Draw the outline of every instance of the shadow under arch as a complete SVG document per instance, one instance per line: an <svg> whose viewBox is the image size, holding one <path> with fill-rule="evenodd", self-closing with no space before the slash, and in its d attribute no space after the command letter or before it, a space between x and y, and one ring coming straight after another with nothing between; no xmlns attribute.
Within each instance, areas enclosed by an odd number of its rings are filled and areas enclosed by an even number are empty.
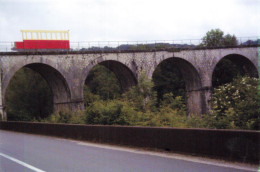
<svg viewBox="0 0 260 172"><path fill-rule="evenodd" d="M53 67L47 64L41 63L31 63L25 65L21 67L18 67L12 70L5 79L4 81L3 96L4 96L3 103L5 105L6 90L12 78L15 74L18 71L23 68L28 68L38 73L45 79L49 86L51 90L53 97L53 111L55 112L70 108L70 104L71 96L70 90L66 81L62 74L56 69Z"/></svg>
<svg viewBox="0 0 260 172"><path fill-rule="evenodd" d="M121 89L124 93L126 91L133 86L134 86L137 84L137 80L134 74L131 69L130 69L124 64L118 61L112 60L106 60L98 63L89 67L88 74L89 73L91 69L97 65L101 65L105 67L114 73L120 84ZM87 79L88 75L87 73L85 80Z"/></svg>
<svg viewBox="0 0 260 172"><path fill-rule="evenodd" d="M202 88L202 85L200 76L197 70L191 63L184 59L176 57L172 57L164 60L159 63L156 68L163 63L173 64L171 65L173 66L177 66L180 72L185 83L186 101L187 109L187 113L190 114L196 114L198 115L206 113L206 107L204 91ZM153 76L156 70L153 72Z"/></svg>
<svg viewBox="0 0 260 172"><path fill-rule="evenodd" d="M233 77L234 77L239 74L240 75L248 75L251 77L259 78L257 68L248 58L242 55L238 54L230 54L225 56L218 61L214 67L212 74L212 83L213 87L215 87L232 81ZM233 70L231 70L235 68L239 73Z"/></svg>

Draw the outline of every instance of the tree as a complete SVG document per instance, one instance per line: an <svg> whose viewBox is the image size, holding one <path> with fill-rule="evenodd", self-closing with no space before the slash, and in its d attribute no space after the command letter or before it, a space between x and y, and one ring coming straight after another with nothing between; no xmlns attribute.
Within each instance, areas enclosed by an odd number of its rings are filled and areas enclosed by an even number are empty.
<svg viewBox="0 0 260 172"><path fill-rule="evenodd" d="M29 121L35 119L39 119L46 118L52 112L53 102L52 93L47 82L43 79L41 75L35 72L28 68L23 68L17 72L11 80L7 89L5 98L6 102L7 112L7 116L8 120L12 120Z"/></svg>
<svg viewBox="0 0 260 172"><path fill-rule="evenodd" d="M89 88L91 93L96 94L94 95L99 95L103 100L112 99L116 98L120 96L122 92L120 84L115 74L111 71L105 67L101 65L97 65L91 70L86 80L85 85L87 85ZM87 93L88 92L85 87L85 93Z"/></svg>
<svg viewBox="0 0 260 172"><path fill-rule="evenodd" d="M207 35L203 37L202 46L209 47L219 47L232 46L236 46L237 44L237 40L235 36L236 35L232 35L228 34L224 36L224 32L219 29L212 29L205 34Z"/></svg>
<svg viewBox="0 0 260 172"><path fill-rule="evenodd" d="M126 100L132 103L133 106L139 111L143 111L143 112L149 109L155 105L156 103L156 92L153 90L154 84L150 79L148 79L144 72L142 72L138 80L138 84L137 85L130 88L124 95L125 100Z"/></svg>
<svg viewBox="0 0 260 172"><path fill-rule="evenodd" d="M260 106L259 102L260 102L259 96L257 93L257 89L258 79L246 76L244 77L239 77L235 79L230 83L220 86L214 89L212 104L213 113L212 115L213 126L216 128L229 128L250 129L259 129L260 125L260 119L259 115L260 111Z"/></svg>
<svg viewBox="0 0 260 172"><path fill-rule="evenodd" d="M184 100L185 103L185 83L182 75L178 67L174 62L170 61L164 61L157 67L153 75L154 88L153 88L157 93L158 105L164 99L164 95L167 94L171 93L174 99L174 97L181 96Z"/></svg>
<svg viewBox="0 0 260 172"><path fill-rule="evenodd" d="M232 82L232 80L236 77L244 74L243 71L240 70L240 67L233 63L231 60L224 58L218 63L214 71L212 78L212 84L214 88L219 86L222 85Z"/></svg>
<svg viewBox="0 0 260 172"><path fill-rule="evenodd" d="M224 46L234 46L238 45L238 42L236 36L234 35L227 34L226 36L225 34L224 41Z"/></svg>

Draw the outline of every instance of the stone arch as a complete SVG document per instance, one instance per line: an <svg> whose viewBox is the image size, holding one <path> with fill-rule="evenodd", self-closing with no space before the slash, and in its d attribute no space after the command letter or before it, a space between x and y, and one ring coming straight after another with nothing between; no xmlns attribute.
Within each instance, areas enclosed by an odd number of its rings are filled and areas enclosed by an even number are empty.
<svg viewBox="0 0 260 172"><path fill-rule="evenodd" d="M198 115L206 113L206 109L205 96L204 90L202 86L201 78L197 69L188 61L182 58L175 57L169 58L163 60L157 65L155 69L163 62L171 63L177 65L181 73L185 83L186 95L186 101L188 114L196 114Z"/></svg>
<svg viewBox="0 0 260 172"><path fill-rule="evenodd" d="M124 91L126 91L131 87L137 84L137 80L132 71L125 65L120 62L112 60L107 60L100 63L98 64L102 65L106 67L114 73L118 79L120 83L121 89Z"/></svg>
<svg viewBox="0 0 260 172"><path fill-rule="evenodd" d="M255 66L255 65L250 59L243 55L239 54L227 54L219 59L214 65L212 69L211 78L211 82L213 82L213 76L216 68L219 63L223 61L222 60L226 59L230 60L233 63L241 69L239 70L243 70L242 72L249 74L252 77L258 78L259 77L258 74L257 66Z"/></svg>
<svg viewBox="0 0 260 172"><path fill-rule="evenodd" d="M121 88L123 92L128 90L131 87L137 84L137 75L131 67L129 67L125 64L119 61L113 60L106 60L98 59L93 62L89 64L86 68L84 72L84 76L81 84L82 96L83 94L83 90L85 82L86 79L91 69L95 66L99 64L100 65L102 65L112 71L116 76L119 81ZM82 97L84 97L83 95Z"/></svg>
<svg viewBox="0 0 260 172"><path fill-rule="evenodd" d="M70 109L71 92L65 78L62 74L60 74L62 73L52 66L48 64L43 63L39 63L35 62L37 63L32 63L26 64L19 66L20 65L16 65L12 68L10 70L5 76L3 79L2 85L3 105L5 105L5 98L6 90L8 86L10 81L17 71L24 67L29 68L34 71L40 74L46 81L50 87L51 90L53 95L53 110L56 111L60 111L66 109Z"/></svg>

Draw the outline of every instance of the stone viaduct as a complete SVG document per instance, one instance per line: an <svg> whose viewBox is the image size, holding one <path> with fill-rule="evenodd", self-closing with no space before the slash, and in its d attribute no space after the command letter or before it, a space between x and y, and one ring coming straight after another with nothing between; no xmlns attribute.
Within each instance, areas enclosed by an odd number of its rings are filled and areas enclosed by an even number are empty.
<svg viewBox="0 0 260 172"><path fill-rule="evenodd" d="M259 48L255 47L246 47L242 48L209 49L197 50L184 50L177 52L159 51L151 52L109 53L81 53L54 54L12 53L0 53L1 80L0 107L2 118L6 118L5 109L5 94L9 83L15 73L23 67L27 67L41 74L47 81L53 93L54 111L59 111L67 107L72 110L84 108L83 97L84 99L83 90L85 81L91 69L98 64L105 66L115 73L120 83L123 90L127 90L130 87L136 84L140 75L141 71L145 71L148 78L152 78L153 73L158 65L164 61L168 63L175 63L179 68L185 81L186 89L186 98L189 113L199 114L208 112L210 108L209 102L211 98L212 90L212 77L215 67L224 57L239 65L243 64L248 72L254 77L258 77L259 73L258 60Z"/></svg>

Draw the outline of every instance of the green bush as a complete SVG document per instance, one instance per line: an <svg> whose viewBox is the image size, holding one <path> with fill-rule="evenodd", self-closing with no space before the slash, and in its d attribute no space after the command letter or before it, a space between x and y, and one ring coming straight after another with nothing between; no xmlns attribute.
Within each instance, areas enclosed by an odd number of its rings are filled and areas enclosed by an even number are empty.
<svg viewBox="0 0 260 172"><path fill-rule="evenodd" d="M214 122L214 127L219 128L228 128L251 129L259 129L259 120L260 108L259 103L260 101L259 96L257 93L257 87L258 79L246 76L244 77L239 77L233 80L233 82L217 87L214 91L212 102L212 108L213 112L211 115L212 119Z"/></svg>
<svg viewBox="0 0 260 172"><path fill-rule="evenodd" d="M129 101L131 104L131 106L135 107L135 110L144 112L149 109L154 109L157 101L156 98L156 93L153 89L154 85L152 81L147 78L144 72L141 73L141 74L137 85L130 88L123 96L123 97L125 101Z"/></svg>
<svg viewBox="0 0 260 172"><path fill-rule="evenodd" d="M156 97L152 88L153 84L148 80L144 78L141 78L139 83L136 87L132 87L121 99L107 100L102 100L96 95L90 92L88 92L87 106L84 113L80 114L73 114L70 112L54 114L48 119L55 122L76 123L112 125L121 125L144 126L176 127L191 128L207 128L230 129L259 129L259 117L260 111L259 104L260 100L257 94L257 79L248 77L238 77L230 83L215 88L212 100L212 111L211 113L199 116L191 114L187 117L184 99L180 96L174 97L172 93L168 93L164 94L163 99L160 103L159 107L155 104Z"/></svg>
<svg viewBox="0 0 260 172"><path fill-rule="evenodd" d="M86 107L85 113L86 119L85 123L89 124L93 124L114 125L129 125L133 124L135 120L134 119L133 117L136 113L136 111L127 103L120 100L108 100L106 101L100 100L92 103L90 106Z"/></svg>
<svg viewBox="0 0 260 172"><path fill-rule="evenodd" d="M69 110L64 110L66 111L62 111L55 113L51 114L51 115L44 119L36 120L35 121L45 122L56 123L62 123L79 124L85 124L85 117L83 112L79 111L73 112Z"/></svg>

